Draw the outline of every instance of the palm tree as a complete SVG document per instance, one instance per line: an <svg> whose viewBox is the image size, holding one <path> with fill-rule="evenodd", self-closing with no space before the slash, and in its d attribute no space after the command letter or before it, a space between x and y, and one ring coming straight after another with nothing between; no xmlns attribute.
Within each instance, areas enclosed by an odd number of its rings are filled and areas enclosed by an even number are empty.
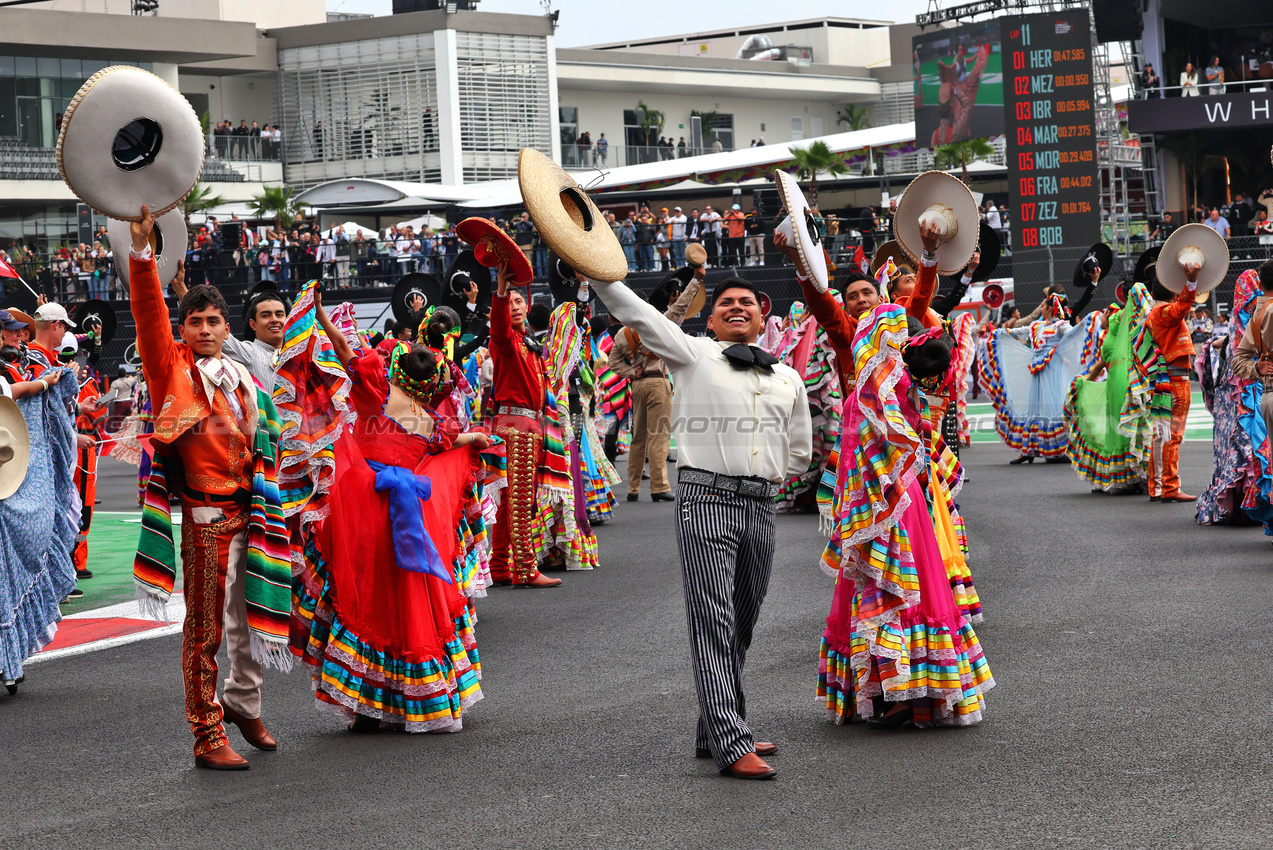
<svg viewBox="0 0 1273 850"><path fill-rule="evenodd" d="M987 138L975 138L952 143L938 147L934 150L935 166L940 169L947 170L958 166L962 169L961 178L963 182L968 183L968 174L967 165L971 162L990 158L996 152Z"/></svg>
<svg viewBox="0 0 1273 850"><path fill-rule="evenodd" d="M805 148L792 148L791 152L796 168L797 179L809 181L810 206L816 207L818 194L818 173L824 173L836 178L850 173L850 167L843 161L843 156L832 151L824 141L813 141Z"/></svg>
<svg viewBox="0 0 1273 850"><path fill-rule="evenodd" d="M293 189L289 187L277 186L263 186L262 194L252 197L252 212L254 217L259 218L273 217L276 229L287 228L300 213L300 207L291 198Z"/></svg>
<svg viewBox="0 0 1273 850"><path fill-rule="evenodd" d="M179 205L183 212L185 223L189 230L190 215L220 206L225 202L221 196L213 194L215 190L206 184L199 182L187 197Z"/></svg>
<svg viewBox="0 0 1273 850"><path fill-rule="evenodd" d="M864 107L853 104L847 104L837 112L836 124L846 124L850 132L866 129L870 127L870 121L868 115L868 110Z"/></svg>
<svg viewBox="0 0 1273 850"><path fill-rule="evenodd" d="M643 152L648 154L648 149L654 146L653 138L661 133L665 120L664 112L652 109L643 102L639 100L636 106L637 117L641 131L641 146L647 150ZM654 158L656 159L660 156L660 152L655 151Z"/></svg>

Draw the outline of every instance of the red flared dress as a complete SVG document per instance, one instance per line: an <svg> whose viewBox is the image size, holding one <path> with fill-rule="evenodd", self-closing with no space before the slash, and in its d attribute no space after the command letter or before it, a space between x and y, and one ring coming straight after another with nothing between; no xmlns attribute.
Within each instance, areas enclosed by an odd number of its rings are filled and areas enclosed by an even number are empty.
<svg viewBox="0 0 1273 850"><path fill-rule="evenodd" d="M303 657L311 665L319 707L334 708L349 719L356 712L414 731L459 730L462 708L481 698L480 668L469 604L456 581L474 554L468 519L480 463L475 448L452 448L452 437L439 429L430 439L410 432L382 412L390 394L383 360L377 352L364 352L347 366L354 383L350 399L358 415L355 426L334 443L336 474L330 493L331 512L306 548L308 570L298 597L298 612L305 628ZM378 464L399 475L409 471L414 488L400 504L419 505L426 538L406 539L391 517L391 481L369 464ZM429 542L452 581L402 567L399 560L424 561ZM426 479L429 498L419 500Z"/></svg>

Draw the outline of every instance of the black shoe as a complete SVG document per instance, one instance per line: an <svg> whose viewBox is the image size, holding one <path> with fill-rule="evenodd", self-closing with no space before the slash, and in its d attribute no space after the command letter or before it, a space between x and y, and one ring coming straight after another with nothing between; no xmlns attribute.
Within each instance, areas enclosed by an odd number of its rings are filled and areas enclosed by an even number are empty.
<svg viewBox="0 0 1273 850"><path fill-rule="evenodd" d="M510 577L509 579L495 580L491 581L493 586L512 586L512 580Z"/></svg>
<svg viewBox="0 0 1273 850"><path fill-rule="evenodd" d="M80 570L76 570L77 579L89 579L93 577L93 574L91 570Z"/></svg>
<svg viewBox="0 0 1273 850"><path fill-rule="evenodd" d="M1013 460L1009 461L1009 465L1018 465L1024 463L1032 464L1034 460L1034 456L1029 456L1023 455Z"/></svg>
<svg viewBox="0 0 1273 850"><path fill-rule="evenodd" d="M867 724L877 728L897 728L909 722L913 719L913 708L908 705L890 714L876 715L867 719Z"/></svg>
<svg viewBox="0 0 1273 850"><path fill-rule="evenodd" d="M1149 499L1150 502L1161 502L1163 497L1159 496L1150 496Z"/></svg>
<svg viewBox="0 0 1273 850"><path fill-rule="evenodd" d="M69 592L63 601L82 598L84 595L83 591L76 587Z"/></svg>
<svg viewBox="0 0 1273 850"><path fill-rule="evenodd" d="M651 496L652 501L657 502L670 502L675 501L675 497L669 492L663 492L661 493L652 493Z"/></svg>
<svg viewBox="0 0 1273 850"><path fill-rule="evenodd" d="M631 502L635 502L639 500L639 493L627 493L627 501Z"/></svg>

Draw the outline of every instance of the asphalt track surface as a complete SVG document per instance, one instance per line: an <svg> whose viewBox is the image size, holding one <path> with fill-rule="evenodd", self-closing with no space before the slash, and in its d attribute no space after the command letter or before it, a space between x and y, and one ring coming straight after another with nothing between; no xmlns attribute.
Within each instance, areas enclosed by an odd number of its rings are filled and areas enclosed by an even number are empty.
<svg viewBox="0 0 1273 850"><path fill-rule="evenodd" d="M1091 494L1066 465L1009 466L1006 448L979 444L963 455L971 478L960 499L969 524L973 576L988 618L978 631L997 683L979 728L887 731L829 723L814 696L818 643L833 586L815 564L823 542L813 516L779 517L778 557L746 671L750 720L762 739L778 742L775 781L749 783L721 776L692 752L695 699L689 669L679 567L669 504L620 502L617 518L601 529L602 567L553 590L496 589L479 604L485 699L469 710L461 734L352 736L333 717L315 712L305 673L266 673L264 720L281 742L277 753L257 753L232 729L230 742L253 763L246 773L218 773L195 768L184 715L177 635L31 666L16 698L0 694L0 781L5 805L0 847L278 847L566 848L581 847L1250 847L1273 837L1273 785L1268 768L1273 735L1264 653L1273 615L1273 548L1257 528L1198 528L1191 506ZM1210 445L1187 442L1182 463L1187 490L1197 493L1210 478ZM111 476L104 501L127 498L127 476Z"/></svg>

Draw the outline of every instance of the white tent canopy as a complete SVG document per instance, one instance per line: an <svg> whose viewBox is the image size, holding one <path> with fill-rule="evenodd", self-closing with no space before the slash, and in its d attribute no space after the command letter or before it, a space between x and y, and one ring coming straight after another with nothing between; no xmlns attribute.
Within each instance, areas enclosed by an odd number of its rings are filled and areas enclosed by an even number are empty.
<svg viewBox="0 0 1273 850"><path fill-rule="evenodd" d="M375 234L375 229L369 226L363 225L353 222L346 222L334 225L321 233L322 238L328 238L332 236L337 227L343 227L347 237L352 238L361 230L365 238L369 238Z"/></svg>
<svg viewBox="0 0 1273 850"><path fill-rule="evenodd" d="M426 228L436 230L440 229L445 230L447 225L445 218L433 215L424 215L410 220L397 223L398 228L412 227L417 233Z"/></svg>

